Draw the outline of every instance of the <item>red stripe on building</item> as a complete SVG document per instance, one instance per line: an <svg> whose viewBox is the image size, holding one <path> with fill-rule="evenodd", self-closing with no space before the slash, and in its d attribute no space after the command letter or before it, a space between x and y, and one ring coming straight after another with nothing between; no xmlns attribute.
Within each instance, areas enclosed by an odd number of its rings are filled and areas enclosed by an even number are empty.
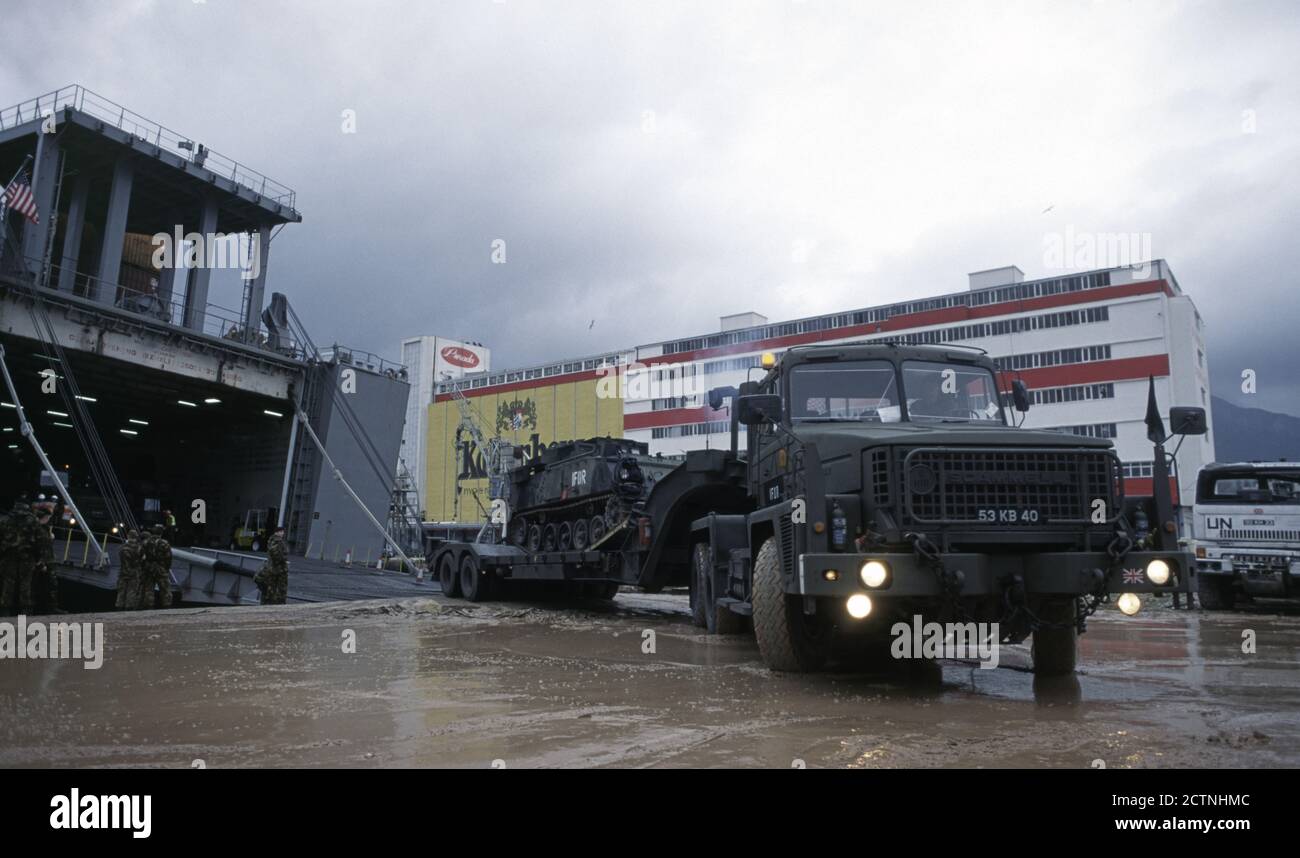
<svg viewBox="0 0 1300 858"><path fill-rule="evenodd" d="M723 408L716 411L706 405L701 407L672 409L624 414L624 430L630 430L729 420L729 408Z"/></svg>
<svg viewBox="0 0 1300 858"><path fill-rule="evenodd" d="M1126 497L1149 497L1153 495L1154 480L1150 476L1140 478L1124 478L1124 491ZM1176 480L1171 476L1169 480L1174 504L1179 505L1179 493Z"/></svg>
<svg viewBox="0 0 1300 858"><path fill-rule="evenodd" d="M1012 379L1021 378L1031 390L1038 389L1120 381L1145 378L1149 376L1163 377L1169 375L1169 354L1152 355L1004 372L999 373L999 385L1004 392L1010 391Z"/></svg>
<svg viewBox="0 0 1300 858"><path fill-rule="evenodd" d="M1159 279L1034 298L1022 299L977 307L960 306L895 316L888 320L730 345L679 352L667 355L637 358L643 364L684 363L699 359L763 351L770 351L833 340L900 331L941 324L952 324L974 319L979 319L1100 302L1160 292L1172 296L1173 292L1165 280Z"/></svg>

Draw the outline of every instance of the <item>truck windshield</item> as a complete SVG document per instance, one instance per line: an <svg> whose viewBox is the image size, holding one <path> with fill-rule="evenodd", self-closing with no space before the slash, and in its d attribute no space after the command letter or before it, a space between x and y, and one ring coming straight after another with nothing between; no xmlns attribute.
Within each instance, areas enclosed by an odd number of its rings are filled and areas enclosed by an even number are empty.
<svg viewBox="0 0 1300 858"><path fill-rule="evenodd" d="M790 408L792 421L798 423L846 421L891 423L900 422L901 412L897 395L894 365L886 361L844 361L824 364L799 364L790 373Z"/></svg>
<svg viewBox="0 0 1300 858"><path fill-rule="evenodd" d="M913 422L1003 422L998 392L992 373L985 368L963 364L926 361L903 361L903 385L907 400L909 420Z"/></svg>
<svg viewBox="0 0 1300 858"><path fill-rule="evenodd" d="M1264 505L1268 504L1291 505L1300 504L1300 470L1267 471L1251 469L1240 471L1217 471L1202 474L1198 486L1198 503L1217 504L1247 504Z"/></svg>

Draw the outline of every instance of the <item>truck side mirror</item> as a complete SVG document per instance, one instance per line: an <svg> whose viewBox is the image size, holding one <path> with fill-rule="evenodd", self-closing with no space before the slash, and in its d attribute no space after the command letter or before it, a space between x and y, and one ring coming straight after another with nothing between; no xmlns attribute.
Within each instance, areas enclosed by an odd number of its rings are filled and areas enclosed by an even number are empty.
<svg viewBox="0 0 1300 858"><path fill-rule="evenodd" d="M1203 435L1207 433L1208 429L1205 409L1200 407L1172 407L1169 414L1171 435Z"/></svg>
<svg viewBox="0 0 1300 858"><path fill-rule="evenodd" d="M773 394L752 394L738 397L737 402L738 422L744 425L755 425L767 422L779 422L781 410L781 400L779 395Z"/></svg>
<svg viewBox="0 0 1300 858"><path fill-rule="evenodd" d="M713 388L708 391L708 404L712 410L716 411L721 409L727 397L735 397L737 394L737 389L733 386L725 386L721 387Z"/></svg>
<svg viewBox="0 0 1300 858"><path fill-rule="evenodd" d="M1027 412L1030 408L1030 398L1028 389L1024 382L1019 379L1014 379L1012 385L1012 397L1015 409L1020 412Z"/></svg>

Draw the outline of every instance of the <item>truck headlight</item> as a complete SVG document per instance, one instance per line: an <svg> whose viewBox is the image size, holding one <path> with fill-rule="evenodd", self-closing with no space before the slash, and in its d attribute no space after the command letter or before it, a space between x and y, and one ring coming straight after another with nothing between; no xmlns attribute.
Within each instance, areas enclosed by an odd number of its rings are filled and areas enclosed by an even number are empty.
<svg viewBox="0 0 1300 858"><path fill-rule="evenodd" d="M863 619L870 614L873 606L870 597L864 594L853 594L847 601L847 608L849 615L855 619Z"/></svg>
<svg viewBox="0 0 1300 858"><path fill-rule="evenodd" d="M1123 593L1117 601L1117 605L1120 611L1128 616L1132 616L1138 613L1141 607L1141 600L1136 594L1130 593Z"/></svg>
<svg viewBox="0 0 1300 858"><path fill-rule="evenodd" d="M1149 580L1158 587L1168 583L1171 577L1171 569L1168 563L1160 559L1154 559L1148 565L1146 569L1146 574Z"/></svg>
<svg viewBox="0 0 1300 858"><path fill-rule="evenodd" d="M889 569L886 564L878 560L868 560L860 569L860 579L865 586L872 588L879 588L888 580Z"/></svg>

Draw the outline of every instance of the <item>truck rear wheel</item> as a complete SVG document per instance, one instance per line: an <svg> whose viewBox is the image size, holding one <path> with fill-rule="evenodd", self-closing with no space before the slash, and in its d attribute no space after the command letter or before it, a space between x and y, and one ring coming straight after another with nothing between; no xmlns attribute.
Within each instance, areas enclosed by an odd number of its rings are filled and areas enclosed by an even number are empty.
<svg viewBox="0 0 1300 858"><path fill-rule="evenodd" d="M1234 608L1236 600L1236 595L1231 578L1223 576L1197 574L1197 591L1203 610L1230 610Z"/></svg>
<svg viewBox="0 0 1300 858"><path fill-rule="evenodd" d="M1074 674L1077 661L1077 599L1072 597L1067 599L1056 599L1043 603L1037 610L1038 619L1047 625L1033 632L1031 650L1034 672L1041 676L1057 676Z"/></svg>
<svg viewBox="0 0 1300 858"><path fill-rule="evenodd" d="M698 543L695 548L693 560L695 600L691 610L697 625L704 627L709 634L727 635L741 633L744 629L744 619L724 606L718 605L711 565L709 543Z"/></svg>
<svg viewBox="0 0 1300 858"><path fill-rule="evenodd" d="M767 666L772 670L794 672L812 672L823 666L829 654L832 626L824 612L809 616L804 613L801 597L787 595L784 590L780 554L774 538L768 538L763 544L754 562L752 580L753 625L760 652Z"/></svg>
<svg viewBox="0 0 1300 858"><path fill-rule="evenodd" d="M449 550L441 556L438 565L438 578L443 595L452 598L459 598L461 594L459 577L453 555Z"/></svg>
<svg viewBox="0 0 1300 858"><path fill-rule="evenodd" d="M480 602L485 600L489 597L490 581L488 575L480 573L479 565L473 554L466 554L460 565L460 588L462 596L472 602Z"/></svg>

